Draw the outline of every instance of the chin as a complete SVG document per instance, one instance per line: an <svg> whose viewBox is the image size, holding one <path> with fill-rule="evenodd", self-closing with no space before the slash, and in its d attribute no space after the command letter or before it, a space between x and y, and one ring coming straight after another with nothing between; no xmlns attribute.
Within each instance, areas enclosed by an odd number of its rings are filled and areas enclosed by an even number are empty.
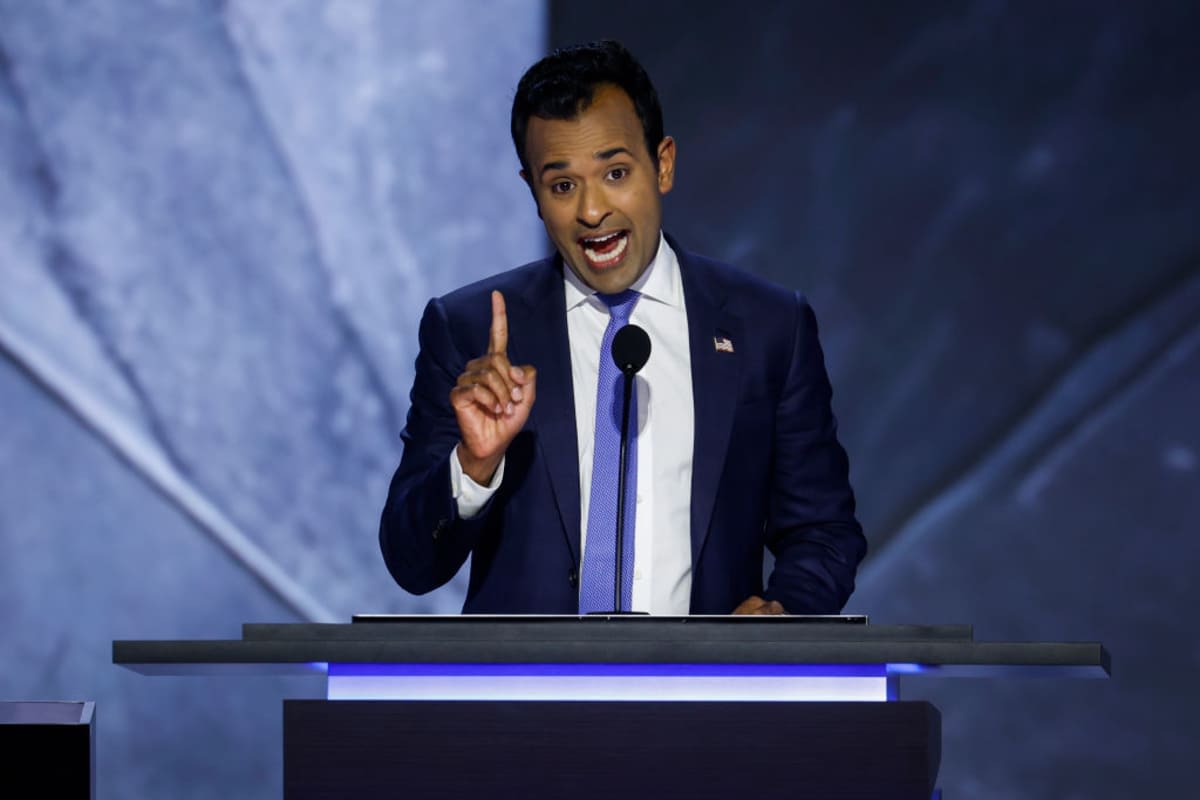
<svg viewBox="0 0 1200 800"><path fill-rule="evenodd" d="M615 294L627 289L637 281L645 270L647 265L639 269L630 268L627 264L622 264L608 270L598 270L588 265L584 266L581 275L586 276L583 281L599 292L606 294Z"/></svg>
<svg viewBox="0 0 1200 800"><path fill-rule="evenodd" d="M586 282L597 291L603 294L616 294L630 287L636 280L639 275L626 275L605 273L600 275L591 273L592 280Z"/></svg>

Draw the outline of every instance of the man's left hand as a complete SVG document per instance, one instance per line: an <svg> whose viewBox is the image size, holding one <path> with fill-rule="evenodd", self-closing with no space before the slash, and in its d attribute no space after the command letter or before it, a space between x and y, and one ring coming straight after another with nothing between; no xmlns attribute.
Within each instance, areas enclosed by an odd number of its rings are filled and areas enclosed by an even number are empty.
<svg viewBox="0 0 1200 800"><path fill-rule="evenodd" d="M787 613L781 604L777 601L769 601L757 596L750 596L731 612L736 615L783 615Z"/></svg>

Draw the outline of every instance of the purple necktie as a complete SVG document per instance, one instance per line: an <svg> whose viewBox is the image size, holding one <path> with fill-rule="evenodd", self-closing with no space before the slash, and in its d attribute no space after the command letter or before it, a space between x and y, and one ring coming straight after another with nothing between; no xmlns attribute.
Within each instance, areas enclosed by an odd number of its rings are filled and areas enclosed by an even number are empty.
<svg viewBox="0 0 1200 800"><path fill-rule="evenodd" d="M612 611L614 596L619 457L624 378L612 358L611 345L616 332L627 324L632 310L641 294L633 290L626 290L616 295L595 295L609 307L611 319L604 333L600 348L593 462L586 539L580 585L579 608L581 614L598 611ZM637 487L637 404L635 383L631 403L626 459L626 499L625 503L621 599L621 610L629 612L631 603Z"/></svg>

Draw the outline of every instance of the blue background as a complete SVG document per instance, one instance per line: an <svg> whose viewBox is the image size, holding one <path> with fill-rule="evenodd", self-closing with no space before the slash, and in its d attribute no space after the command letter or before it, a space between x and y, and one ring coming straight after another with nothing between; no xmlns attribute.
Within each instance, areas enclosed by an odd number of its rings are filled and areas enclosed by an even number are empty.
<svg viewBox="0 0 1200 800"><path fill-rule="evenodd" d="M111 666L112 638L232 638L245 621L346 620L353 612L457 611L462 581L424 598L407 597L389 580L376 550L377 515L398 456L419 315L427 298L548 251L507 135L508 108L518 75L551 45L616 35L643 60L658 86L680 159L666 225L687 246L807 292L820 318L838 413L872 550L849 608L881 622L974 622L978 638L1102 640L1115 654L1111 681L906 681L906 697L932 697L945 715L943 786L951 798L1184 796L1193 783L1200 649L1192 634L1200 540L1200 108L1200 14L1193 3L730 3L412 2L0 2L0 699L96 699L100 797L278 797L280 698L319 695L318 680L145 678Z"/></svg>

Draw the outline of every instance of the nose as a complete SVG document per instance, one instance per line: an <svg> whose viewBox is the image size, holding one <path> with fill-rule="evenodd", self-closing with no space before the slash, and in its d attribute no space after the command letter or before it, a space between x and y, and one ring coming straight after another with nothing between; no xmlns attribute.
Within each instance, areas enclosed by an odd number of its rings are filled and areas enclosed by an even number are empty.
<svg viewBox="0 0 1200 800"><path fill-rule="evenodd" d="M588 183L582 186L578 194L579 200L577 211L577 219L580 224L590 228L595 228L600 226L611 212L606 192L602 186Z"/></svg>

